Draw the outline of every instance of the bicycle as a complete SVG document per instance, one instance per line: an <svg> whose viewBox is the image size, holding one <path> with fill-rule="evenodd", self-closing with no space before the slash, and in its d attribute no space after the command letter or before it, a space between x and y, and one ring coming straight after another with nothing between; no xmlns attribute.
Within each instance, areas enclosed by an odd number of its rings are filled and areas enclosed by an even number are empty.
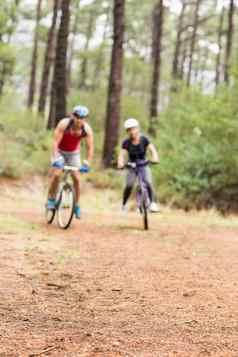
<svg viewBox="0 0 238 357"><path fill-rule="evenodd" d="M61 229L65 229L69 228L73 219L76 205L76 197L74 188L72 182L70 181L71 173L77 171L82 173L86 173L85 171L76 167L70 166L64 166L63 171L63 177L60 184L56 200L56 204L55 209L49 209L46 205L46 220L48 224L52 224L57 213L57 221L58 225Z"/></svg>
<svg viewBox="0 0 238 357"><path fill-rule="evenodd" d="M149 165L156 165L157 163L152 162L148 160L147 161L139 162L138 163L130 162L127 163L124 168L128 168L134 170L138 179L138 185L136 189L136 196L137 206L139 211L143 217L143 225L145 230L149 230L149 226L148 213L151 202L148 184L145 179L145 175L144 168Z"/></svg>

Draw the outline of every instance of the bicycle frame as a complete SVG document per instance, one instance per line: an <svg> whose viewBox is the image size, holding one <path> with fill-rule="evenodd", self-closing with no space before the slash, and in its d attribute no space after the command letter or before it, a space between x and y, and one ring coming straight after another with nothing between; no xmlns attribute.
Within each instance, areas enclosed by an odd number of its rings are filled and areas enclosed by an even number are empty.
<svg viewBox="0 0 238 357"><path fill-rule="evenodd" d="M150 202L148 190L148 185L145 179L145 177L144 168L149 164L147 163L144 165L139 165L134 168L134 170L138 179L139 190L137 193L137 203L139 208L141 208L143 204L143 200L146 204L146 206L148 209Z"/></svg>
<svg viewBox="0 0 238 357"><path fill-rule="evenodd" d="M63 173L62 182L67 183L65 182L69 182L68 181L69 176L71 176L72 172L76 172L80 171L77 167L69 166L64 166Z"/></svg>
<svg viewBox="0 0 238 357"><path fill-rule="evenodd" d="M64 166L62 173L61 179L59 185L58 192L60 192L62 187L66 184L70 185L69 178L70 177L72 176L72 172L77 172L80 170L76 167L70 166ZM57 202L57 207L58 209L59 202Z"/></svg>

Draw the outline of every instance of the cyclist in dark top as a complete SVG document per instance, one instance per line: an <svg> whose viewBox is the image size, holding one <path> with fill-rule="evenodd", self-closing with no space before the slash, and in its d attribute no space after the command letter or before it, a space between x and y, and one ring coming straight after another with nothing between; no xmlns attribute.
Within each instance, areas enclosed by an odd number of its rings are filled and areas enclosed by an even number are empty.
<svg viewBox="0 0 238 357"><path fill-rule="evenodd" d="M135 118L130 118L125 122L124 126L130 137L123 141L120 153L118 159L118 168L122 169L125 165L126 157L128 157L129 162L136 163L145 161L148 150L151 154L152 158L151 162L159 163L159 158L158 153L155 147L146 136L142 135L140 131L140 127L138 122ZM135 182L137 178L134 170L129 168L128 169L126 181L126 186L123 195L123 204L122 208L124 212L126 209L126 204L129 198L133 188ZM151 201L150 212L159 212L159 207L156 200L152 184L152 177L150 168L147 165L145 168L145 176L149 189Z"/></svg>

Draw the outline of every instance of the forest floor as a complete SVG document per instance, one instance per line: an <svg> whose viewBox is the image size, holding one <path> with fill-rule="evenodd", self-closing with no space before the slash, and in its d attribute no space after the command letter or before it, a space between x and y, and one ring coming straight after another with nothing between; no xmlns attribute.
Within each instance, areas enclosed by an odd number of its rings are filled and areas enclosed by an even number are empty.
<svg viewBox="0 0 238 357"><path fill-rule="evenodd" d="M82 202L85 214L80 222L74 222L69 231L61 231L55 226L47 226L43 219L44 185L36 177L26 188L22 187L23 182L0 181L0 357L56 356L115 357L171 357L238 356L238 217L223 218L214 212L186 213L165 208L162 214L151 216L151 230L147 232L142 231L140 217L130 212L127 217L120 214L118 197L114 192L90 190L85 184Z"/></svg>

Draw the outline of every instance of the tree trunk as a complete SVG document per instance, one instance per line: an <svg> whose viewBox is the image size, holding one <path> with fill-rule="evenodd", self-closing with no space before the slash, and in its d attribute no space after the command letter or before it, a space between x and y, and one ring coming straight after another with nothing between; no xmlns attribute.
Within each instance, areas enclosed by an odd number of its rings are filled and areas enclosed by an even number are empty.
<svg viewBox="0 0 238 357"><path fill-rule="evenodd" d="M88 71L88 53L90 41L92 37L93 32L94 20L94 14L93 10L90 12L89 19L86 34L86 41L83 52L83 57L82 61L80 74L79 89L86 89L87 87L86 83L87 79Z"/></svg>
<svg viewBox="0 0 238 357"><path fill-rule="evenodd" d="M161 67L161 55L162 47L163 25L163 21L164 11L163 0L159 0L154 9L153 14L153 28L152 51L152 56L153 70L151 90L150 116L149 131L150 134L156 136L156 126L158 119L159 92L160 81Z"/></svg>
<svg viewBox="0 0 238 357"><path fill-rule="evenodd" d="M189 57L189 61L187 77L187 86L189 87L191 83L192 68L193 64L193 60L196 42L197 37L197 33L199 21L199 11L201 3L202 0L196 0L195 10L194 15L193 28L191 41Z"/></svg>
<svg viewBox="0 0 238 357"><path fill-rule="evenodd" d="M209 56L209 48L207 45L203 50L203 55L201 56L202 60L201 65L201 73L200 86L201 90L205 90L206 89L205 84L206 84L205 80L207 77L206 73L207 69L207 65Z"/></svg>
<svg viewBox="0 0 238 357"><path fill-rule="evenodd" d="M36 19L36 24L35 28L34 41L32 57L31 68L30 80L28 98L27 104L28 108L32 108L34 101L36 85L36 73L37 69L38 53L39 32L39 24L41 17L41 10L42 0L38 0L37 4Z"/></svg>
<svg viewBox="0 0 238 357"><path fill-rule="evenodd" d="M179 60L181 49L181 44L183 29L184 25L184 21L186 6L187 5L185 0L183 0L183 2L181 12L179 18L177 30L177 35L175 48L173 60L172 75L173 79L176 80L177 80L179 75L178 71L179 67Z"/></svg>
<svg viewBox="0 0 238 357"><path fill-rule="evenodd" d="M112 163L115 149L118 143L119 133L120 114L121 98L122 86L123 64L123 56L124 48L123 50L124 37L125 5L125 0L114 0L114 27L113 44L111 60L111 67L108 91L108 97L107 110L105 130L105 134L103 156L103 163L105 167L109 167Z"/></svg>
<svg viewBox="0 0 238 357"><path fill-rule="evenodd" d="M235 7L234 0L230 0L230 3L228 15L228 21L227 40L226 47L224 73L224 79L227 84L229 84L230 78L229 72L230 68L231 60L232 49L233 41L234 23L234 19Z"/></svg>
<svg viewBox="0 0 238 357"><path fill-rule="evenodd" d="M78 25L79 13L80 5L80 1L82 0L78 0L75 7L75 15L73 27L72 32L72 39L70 44L69 55L68 65L67 72L67 92L69 92L69 89L71 85L72 66L74 54L75 38L77 33Z"/></svg>
<svg viewBox="0 0 238 357"><path fill-rule="evenodd" d="M6 64L4 63L3 63L0 75L0 97L4 96L3 95L5 83L7 72Z"/></svg>
<svg viewBox="0 0 238 357"><path fill-rule="evenodd" d="M217 40L218 46L218 52L216 58L216 75L215 80L216 86L218 86L220 82L221 76L221 58L222 48L222 44L223 28L225 11L224 6L221 11L221 13L219 19L218 36Z"/></svg>
<svg viewBox="0 0 238 357"><path fill-rule="evenodd" d="M187 44L185 41L183 44L183 48L181 56L181 58L179 66L179 73L178 75L180 80L184 80L185 78L185 66L187 61L187 57L188 51Z"/></svg>
<svg viewBox="0 0 238 357"><path fill-rule="evenodd" d="M95 61L95 65L94 78L96 79L94 83L93 88L95 90L100 87L100 82L103 64L104 62L104 46L106 39L107 35L108 27L110 20L111 7L109 4L107 9L106 16L107 16L106 20L103 33L103 39L102 44L100 47L98 55Z"/></svg>
<svg viewBox="0 0 238 357"><path fill-rule="evenodd" d="M55 54L55 39L56 32L55 34L56 29L58 13L59 8L60 0L54 0L54 6L51 26L48 33L47 45L46 45L44 62L42 76L40 91L40 94L38 108L38 112L44 116L47 96L49 84L50 73L54 58Z"/></svg>
<svg viewBox="0 0 238 357"><path fill-rule="evenodd" d="M196 52L197 59L195 64L194 65L194 84L196 85L198 84L200 80L201 70L201 60L203 60L203 52L201 48L202 47L199 47Z"/></svg>
<svg viewBox="0 0 238 357"><path fill-rule="evenodd" d="M51 98L50 113L48 123L48 128L52 128L56 126L59 121L66 116L66 106L67 78L67 53L68 41L70 18L70 0L62 0L61 11L62 9L61 19L57 39L56 53L54 70L52 86L51 94Z"/></svg>

